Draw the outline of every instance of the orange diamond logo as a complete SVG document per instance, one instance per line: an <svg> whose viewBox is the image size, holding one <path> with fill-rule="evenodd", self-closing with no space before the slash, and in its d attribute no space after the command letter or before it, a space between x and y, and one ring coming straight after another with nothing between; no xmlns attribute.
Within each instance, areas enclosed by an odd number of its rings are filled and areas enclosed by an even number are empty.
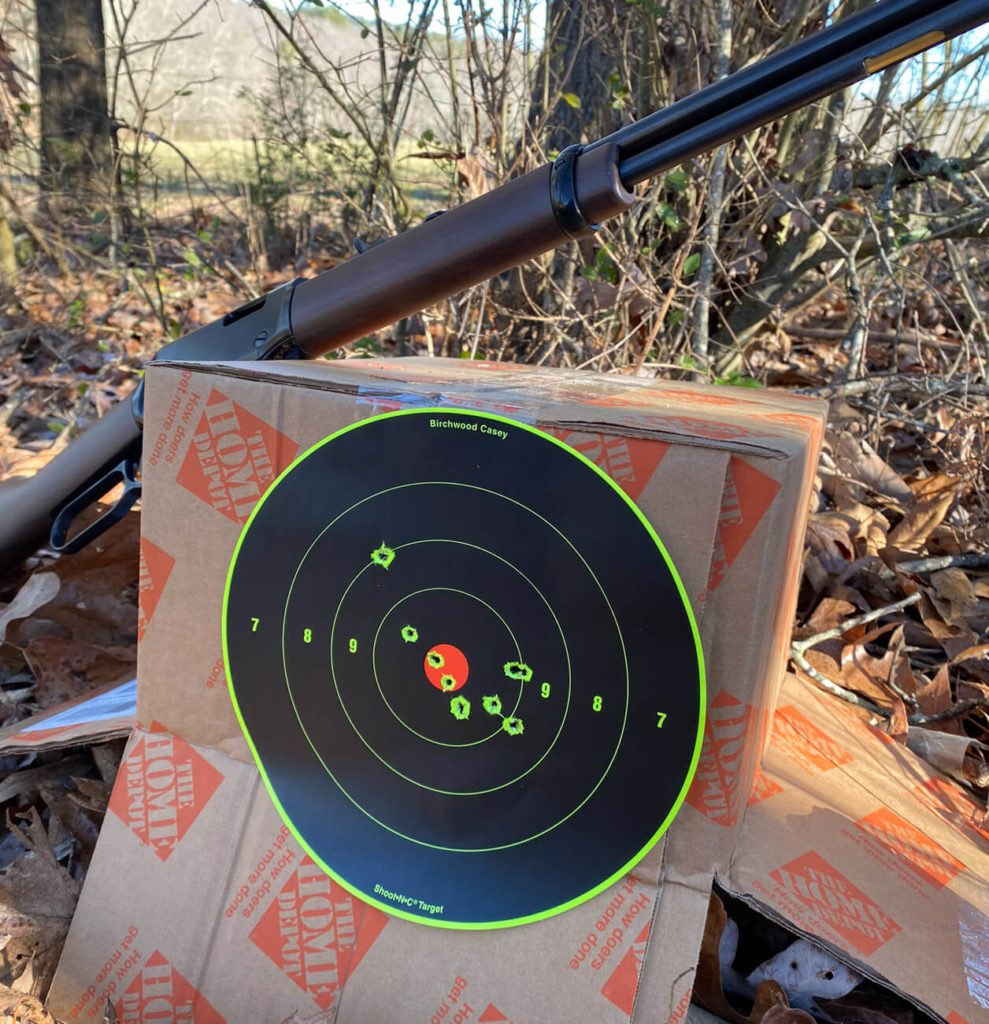
<svg viewBox="0 0 989 1024"><path fill-rule="evenodd" d="M184 741L165 732L155 732L142 737L122 762L108 807L164 862L168 859L216 790L223 778L222 774Z"/></svg>
<svg viewBox="0 0 989 1024"><path fill-rule="evenodd" d="M225 1020L199 992L173 967L160 952L155 951L144 964L140 972L116 1005L116 1015L121 1024L158 1024L162 1022L188 1022L192 1024L226 1024Z"/></svg>
<svg viewBox="0 0 989 1024"><path fill-rule="evenodd" d="M138 638L139 642L143 639L165 585L175 564L176 559L143 536L140 540L138 614Z"/></svg>
<svg viewBox="0 0 989 1024"><path fill-rule="evenodd" d="M711 703L707 714L701 752L697 769L686 799L690 805L716 823L727 827L733 825L738 819L743 803L743 795L740 787L747 741L750 736L755 712L752 706L743 703L724 691L720 691Z"/></svg>
<svg viewBox="0 0 989 1024"><path fill-rule="evenodd" d="M815 917L826 924L852 947L867 956L872 954L901 930L900 926L865 894L817 853L810 852L771 873L771 877L778 885L801 903Z"/></svg>
<svg viewBox="0 0 989 1024"><path fill-rule="evenodd" d="M281 470L290 463L299 449L296 443L215 389L210 394L177 477L179 484L235 523L244 523L260 498Z"/></svg>
<svg viewBox="0 0 989 1024"><path fill-rule="evenodd" d="M325 1012L331 1007L346 981L383 930L387 922L386 914L362 902L340 886L307 855L295 873L287 880L250 935L251 940Z"/></svg>

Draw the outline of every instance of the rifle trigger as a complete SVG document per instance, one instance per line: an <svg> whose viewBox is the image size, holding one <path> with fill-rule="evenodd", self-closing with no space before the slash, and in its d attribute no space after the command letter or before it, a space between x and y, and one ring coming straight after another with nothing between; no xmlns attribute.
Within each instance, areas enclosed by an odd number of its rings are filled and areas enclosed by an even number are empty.
<svg viewBox="0 0 989 1024"><path fill-rule="evenodd" d="M50 548L62 554L75 553L98 537L127 514L141 495L142 485L138 475L138 463L135 459L125 458L57 511L53 522L50 539ZM82 511L106 496L112 489L123 484L123 492L111 508L69 539L68 534L73 522Z"/></svg>

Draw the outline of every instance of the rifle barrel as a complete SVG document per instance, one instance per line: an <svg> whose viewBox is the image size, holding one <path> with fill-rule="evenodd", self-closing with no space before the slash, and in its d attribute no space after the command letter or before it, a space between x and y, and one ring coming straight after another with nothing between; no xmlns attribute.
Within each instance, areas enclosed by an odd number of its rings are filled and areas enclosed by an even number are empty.
<svg viewBox="0 0 989 1024"><path fill-rule="evenodd" d="M575 231L560 222L551 195L553 172L549 164L392 238L297 286L291 301L291 327L298 348L308 357L320 355L431 305L591 230L594 224L622 213L632 202L631 186L686 160L977 25L989 21L989 0L955 0L933 11L934 0L885 0L879 3L584 148L574 163L573 193L584 222Z"/></svg>
<svg viewBox="0 0 989 1024"><path fill-rule="evenodd" d="M610 143L618 146L620 179L627 188L736 137L861 80L884 67L989 21L989 0L959 0L932 11L931 0L886 0L725 78L588 146L587 151Z"/></svg>

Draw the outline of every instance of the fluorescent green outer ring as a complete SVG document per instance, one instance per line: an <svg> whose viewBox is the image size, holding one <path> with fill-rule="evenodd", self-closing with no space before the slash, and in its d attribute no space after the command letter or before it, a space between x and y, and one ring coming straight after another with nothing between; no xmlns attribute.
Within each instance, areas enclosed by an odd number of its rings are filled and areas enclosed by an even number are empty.
<svg viewBox="0 0 989 1024"><path fill-rule="evenodd" d="M276 478L259 500L243 528L232 557L224 589L222 629L223 653L229 692L234 709L266 789L281 817L303 849L335 881L358 898L390 915L432 927L476 931L519 926L552 917L581 904L602 892L625 876L663 836L684 802L699 761L703 738L707 701L707 689L703 653L698 628L687 593L671 557L651 524L619 485L586 456L558 439L535 427L495 414L451 407L425 407L391 412L367 418L336 431L301 454ZM688 619L697 655L700 711L692 759L680 791L669 813L654 834L641 849L623 865L590 890L562 904L525 917L489 922L460 922L423 917L399 909L357 889L322 860L299 833L287 815L271 784L240 710L234 689L228 651L226 621L232 576L243 541L268 496L293 469L318 449L345 434L374 421L428 413L470 417L501 422L513 429L528 431L543 441L556 445L580 461L607 483L635 514L658 548L674 581Z"/></svg>

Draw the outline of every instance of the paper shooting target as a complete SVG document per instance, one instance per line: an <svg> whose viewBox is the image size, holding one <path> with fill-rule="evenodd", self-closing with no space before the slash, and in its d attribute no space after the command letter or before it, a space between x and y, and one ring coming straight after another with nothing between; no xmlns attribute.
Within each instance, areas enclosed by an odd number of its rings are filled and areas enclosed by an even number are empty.
<svg viewBox="0 0 989 1024"><path fill-rule="evenodd" d="M341 885L390 913L445 927L484 928L520 924L561 912L600 891L630 868L666 829L683 800L700 751L705 686L697 632L682 585L655 532L624 492L586 458L539 430L496 416L456 409L400 411L366 420L330 436L295 461L268 490L243 530L229 573L224 609L224 654L235 707L274 802L305 848Z"/></svg>

